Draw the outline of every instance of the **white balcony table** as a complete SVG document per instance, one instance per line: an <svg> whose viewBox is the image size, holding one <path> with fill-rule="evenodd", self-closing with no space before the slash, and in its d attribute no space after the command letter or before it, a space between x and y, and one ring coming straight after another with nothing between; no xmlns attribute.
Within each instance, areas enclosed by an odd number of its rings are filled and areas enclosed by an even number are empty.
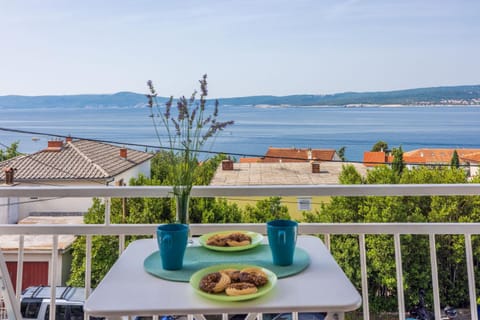
<svg viewBox="0 0 480 320"><path fill-rule="evenodd" d="M362 300L358 292L346 276L319 238L312 236L298 236L297 246L303 248L310 256L310 265L302 272L293 276L279 279L273 290L266 295L253 300L236 302L217 302L201 296L193 290L189 283L168 281L153 276L144 271L143 266L144 259L159 248L155 239L147 239L134 241L129 245L85 303L84 310L88 315L115 318L121 316L150 315L221 314L240 314L302 312L328 312L328 318L342 319L345 312L352 311L360 307Z"/></svg>

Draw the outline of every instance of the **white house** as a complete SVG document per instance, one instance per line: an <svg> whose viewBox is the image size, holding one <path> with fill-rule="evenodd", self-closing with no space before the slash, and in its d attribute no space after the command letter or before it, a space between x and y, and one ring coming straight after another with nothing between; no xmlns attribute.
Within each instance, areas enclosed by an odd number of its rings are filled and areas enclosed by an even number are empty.
<svg viewBox="0 0 480 320"><path fill-rule="evenodd" d="M150 177L150 162L153 154L93 141L68 139L64 141L49 141L47 148L34 154L19 156L0 163L0 189L2 185L14 186L78 186L101 185L127 185L130 179L142 174ZM82 223L84 214L92 204L92 198L0 198L0 224L26 223L55 224ZM30 235L25 237L22 289L32 285L63 285L68 277L71 260L70 247L76 237L67 235L59 237L59 244L57 253L59 273L57 279L51 279L48 270L52 255L52 243L51 236ZM16 279L19 240L17 236L0 235L0 246L5 254L8 269L12 279Z"/></svg>
<svg viewBox="0 0 480 320"><path fill-rule="evenodd" d="M24 155L0 162L0 180L11 186L80 186L103 185L127 185L130 179L142 174L148 177L150 176L150 161L154 154L88 140L76 140L68 139L64 141L49 141L46 149L30 155ZM0 223L14 223L30 215L44 215L81 214L86 212L92 203L92 198L64 198L48 199L28 198L10 199L0 199Z"/></svg>

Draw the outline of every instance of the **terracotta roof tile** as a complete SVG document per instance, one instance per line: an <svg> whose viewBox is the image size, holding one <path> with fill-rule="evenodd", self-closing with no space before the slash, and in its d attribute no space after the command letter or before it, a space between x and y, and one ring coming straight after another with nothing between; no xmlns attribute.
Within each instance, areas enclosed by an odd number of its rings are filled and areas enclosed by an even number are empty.
<svg viewBox="0 0 480 320"><path fill-rule="evenodd" d="M334 149L308 149L286 148L274 148L270 147L267 152L262 162L303 162L312 160L319 161L330 161L334 159L336 152ZM311 151L311 156L308 155Z"/></svg>
<svg viewBox="0 0 480 320"><path fill-rule="evenodd" d="M478 152L477 152L466 154L462 156L459 156L460 159L466 162L480 162L480 151Z"/></svg>
<svg viewBox="0 0 480 320"><path fill-rule="evenodd" d="M59 151L43 150L30 155L16 157L0 163L0 168L11 167L15 168L15 181L73 179L106 179L119 174L150 159L153 155L148 153L130 149L127 150L127 159L120 157L120 147L108 144L98 142L83 140L76 140L74 141L65 143ZM5 173L0 169L0 179L5 179Z"/></svg>
<svg viewBox="0 0 480 320"><path fill-rule="evenodd" d="M456 150L458 155L460 159L465 158L470 154L480 152L480 149L455 149L456 148L448 149L444 148L440 149L435 149L424 148L420 149L404 152L403 159L405 163L428 163L432 164L439 163L443 164L450 163L453 155L454 150Z"/></svg>
<svg viewBox="0 0 480 320"><path fill-rule="evenodd" d="M385 154L385 152L381 151L366 151L368 152L364 152L364 156L363 161L365 166L370 167L372 167L385 164L385 162L387 162L390 157Z"/></svg>
<svg viewBox="0 0 480 320"><path fill-rule="evenodd" d="M261 162L264 160L261 158L240 158L239 161L241 163L256 163Z"/></svg>

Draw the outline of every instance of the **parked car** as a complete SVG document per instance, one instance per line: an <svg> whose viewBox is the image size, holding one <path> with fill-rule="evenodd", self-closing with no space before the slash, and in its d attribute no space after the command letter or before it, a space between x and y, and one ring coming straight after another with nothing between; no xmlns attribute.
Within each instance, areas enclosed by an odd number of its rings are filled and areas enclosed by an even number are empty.
<svg viewBox="0 0 480 320"><path fill-rule="evenodd" d="M21 312L23 319L30 320L34 319L39 320L49 320L51 289L49 286L32 286L24 290L21 295L20 306ZM56 300L55 305L56 319L63 320L84 320L84 313L83 308L85 297L85 289L77 287L56 287ZM98 319L102 319L90 317L91 320Z"/></svg>

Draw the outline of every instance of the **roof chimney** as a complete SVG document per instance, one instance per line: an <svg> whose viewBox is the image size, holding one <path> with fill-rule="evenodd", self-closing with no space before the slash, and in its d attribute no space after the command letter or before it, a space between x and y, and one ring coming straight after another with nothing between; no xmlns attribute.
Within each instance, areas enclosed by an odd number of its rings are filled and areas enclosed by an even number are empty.
<svg viewBox="0 0 480 320"><path fill-rule="evenodd" d="M233 160L229 159L225 160L223 160L222 163L222 170L227 170L229 171L234 170L234 164Z"/></svg>
<svg viewBox="0 0 480 320"><path fill-rule="evenodd" d="M3 170L5 174L5 184L9 185L13 185L14 183L14 173L16 170L16 169L11 167L7 167L3 169Z"/></svg>
<svg viewBox="0 0 480 320"><path fill-rule="evenodd" d="M312 169L312 173L320 173L320 162L312 162L311 165Z"/></svg>
<svg viewBox="0 0 480 320"><path fill-rule="evenodd" d="M308 160L312 160L312 149L310 149L312 148L308 149L307 153L308 157Z"/></svg>
<svg viewBox="0 0 480 320"><path fill-rule="evenodd" d="M73 141L71 140L73 140L71 136L67 136L69 137L66 137L66 142L68 143Z"/></svg>
<svg viewBox="0 0 480 320"><path fill-rule="evenodd" d="M48 146L46 150L47 151L57 151L55 152L61 151L61 150L63 146L63 141L59 140L52 140L48 141Z"/></svg>
<svg viewBox="0 0 480 320"><path fill-rule="evenodd" d="M126 159L127 159L127 149L125 148L120 148L120 157Z"/></svg>

